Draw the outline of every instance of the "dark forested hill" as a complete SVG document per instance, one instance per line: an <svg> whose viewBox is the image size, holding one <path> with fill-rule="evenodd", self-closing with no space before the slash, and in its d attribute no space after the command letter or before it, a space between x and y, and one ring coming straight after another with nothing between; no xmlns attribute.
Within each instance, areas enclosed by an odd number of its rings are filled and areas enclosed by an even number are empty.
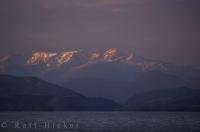
<svg viewBox="0 0 200 132"><path fill-rule="evenodd" d="M156 90L149 92L138 94L129 99L125 106L124 107L125 110L143 110L162 111L200 111L200 90L196 90L184 87L179 87L181 88L176 88L164 89Z"/></svg>
<svg viewBox="0 0 200 132"><path fill-rule="evenodd" d="M101 98L92 98L86 97L67 88L64 88L47 82L33 77L18 77L7 75L0 75L0 110L2 111L29 110L114 110L120 107L119 106L119 105L113 101Z"/></svg>

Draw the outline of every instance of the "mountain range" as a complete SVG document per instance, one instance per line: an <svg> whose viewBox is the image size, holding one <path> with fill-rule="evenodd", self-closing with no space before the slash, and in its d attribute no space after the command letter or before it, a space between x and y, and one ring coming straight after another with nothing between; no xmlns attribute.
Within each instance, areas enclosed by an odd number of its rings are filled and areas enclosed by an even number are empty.
<svg viewBox="0 0 200 132"><path fill-rule="evenodd" d="M145 58L138 55L131 51L123 51L119 49L115 48L111 48L104 51L97 52L81 50L70 50L59 52L44 52L46 51L35 52L28 55L18 54L14 54L10 55L0 56L0 74L7 74L21 76L32 76L40 78L44 80L64 87L68 87L77 92L86 96L93 97L101 97L111 99L123 103L132 95L157 89L160 89L186 86L187 87L197 88L196 89L200 88L200 69L198 66L192 67L182 66L178 66L168 63L161 61L150 59Z"/></svg>
<svg viewBox="0 0 200 132"><path fill-rule="evenodd" d="M123 104L116 103L116 102L109 99L101 98L93 98L82 95L68 88L59 86L42 80L34 77L19 77L7 75L0 75L0 111L128 111L132 110L143 111L200 111L200 90L191 89L186 87L170 88L153 90L133 95Z"/></svg>

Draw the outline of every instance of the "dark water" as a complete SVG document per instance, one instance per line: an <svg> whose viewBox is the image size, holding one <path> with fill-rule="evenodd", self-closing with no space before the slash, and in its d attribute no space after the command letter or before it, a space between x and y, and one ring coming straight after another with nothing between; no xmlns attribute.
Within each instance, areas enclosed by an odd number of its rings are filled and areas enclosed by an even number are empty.
<svg viewBox="0 0 200 132"><path fill-rule="evenodd" d="M0 114L0 132L32 132L30 131L46 132L50 131L55 132L76 132L80 131L87 132L143 132L200 132L200 113L190 112L4 112Z"/></svg>

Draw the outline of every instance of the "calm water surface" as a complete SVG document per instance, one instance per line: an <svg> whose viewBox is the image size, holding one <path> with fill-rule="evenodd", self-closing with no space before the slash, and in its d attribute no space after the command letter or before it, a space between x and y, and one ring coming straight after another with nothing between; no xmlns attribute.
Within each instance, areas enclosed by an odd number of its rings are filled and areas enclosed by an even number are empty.
<svg viewBox="0 0 200 132"><path fill-rule="evenodd" d="M0 132L38 132L46 132L50 131L55 132L115 132L200 132L200 113L190 112L2 112L0 115Z"/></svg>

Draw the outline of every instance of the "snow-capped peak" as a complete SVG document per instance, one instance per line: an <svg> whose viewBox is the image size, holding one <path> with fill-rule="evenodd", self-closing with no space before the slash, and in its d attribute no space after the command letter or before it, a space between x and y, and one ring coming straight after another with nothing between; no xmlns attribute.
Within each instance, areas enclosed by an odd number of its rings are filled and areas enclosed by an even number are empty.
<svg viewBox="0 0 200 132"><path fill-rule="evenodd" d="M52 65L61 65L70 61L74 54L78 52L79 51L74 50L72 51L68 51L55 53L45 52L37 52L32 54L31 57L28 58L27 63L29 65L42 64L46 64L48 67Z"/></svg>
<svg viewBox="0 0 200 132"><path fill-rule="evenodd" d="M99 53L92 53L89 58L90 61L94 61L99 59L101 56L101 54Z"/></svg>
<svg viewBox="0 0 200 132"><path fill-rule="evenodd" d="M110 49L104 52L106 53L103 54L103 58L106 60L110 60L113 59L116 55L118 50L115 48L111 48L113 49Z"/></svg>
<svg viewBox="0 0 200 132"><path fill-rule="evenodd" d="M34 65L32 64L46 63L47 62L52 58L57 55L57 53L53 53L43 52L35 52L37 53L33 53L29 59L27 60L27 64Z"/></svg>
<svg viewBox="0 0 200 132"><path fill-rule="evenodd" d="M72 58L74 54L78 53L79 52L75 50L73 51L61 52L59 56L57 58L59 64L63 64L69 62Z"/></svg>
<svg viewBox="0 0 200 132"><path fill-rule="evenodd" d="M126 59L127 62L129 62L133 60L134 56L134 54L132 52Z"/></svg>
<svg viewBox="0 0 200 132"><path fill-rule="evenodd" d="M10 55L8 55L0 57L0 63L2 63L8 59L9 59Z"/></svg>

